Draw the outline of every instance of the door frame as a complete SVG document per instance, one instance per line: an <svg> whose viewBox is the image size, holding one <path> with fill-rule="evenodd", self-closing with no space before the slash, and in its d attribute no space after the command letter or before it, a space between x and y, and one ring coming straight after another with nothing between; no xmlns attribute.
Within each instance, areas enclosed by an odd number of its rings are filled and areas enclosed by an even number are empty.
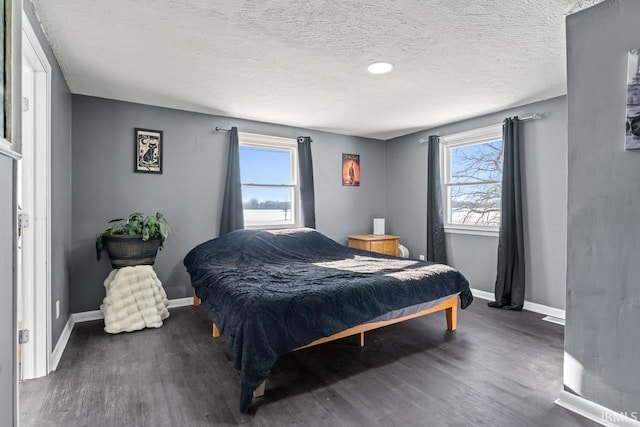
<svg viewBox="0 0 640 427"><path fill-rule="evenodd" d="M34 212L30 212L31 224L35 239L33 266L35 267L32 288L22 294L30 297L23 306L25 312L23 317L33 319L29 351L33 352L33 357L28 357L33 366L23 366L23 371L29 374L24 377L34 378L46 375L50 372L50 361L52 353L51 278L51 254L52 250L51 237L51 77L52 69L47 57L26 15L23 10L22 15L22 59L28 61L32 68L36 69L35 92L42 95L46 98L43 103L38 96L33 104L36 124L34 128L35 178L35 196L36 204Z"/></svg>

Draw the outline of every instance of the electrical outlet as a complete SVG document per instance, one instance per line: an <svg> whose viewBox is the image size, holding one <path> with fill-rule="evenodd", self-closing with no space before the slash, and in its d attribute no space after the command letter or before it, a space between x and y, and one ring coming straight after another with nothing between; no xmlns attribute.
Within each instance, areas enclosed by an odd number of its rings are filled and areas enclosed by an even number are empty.
<svg viewBox="0 0 640 427"><path fill-rule="evenodd" d="M421 254L419 256L419 260L425 261L423 260L425 260L425 256Z"/></svg>
<svg viewBox="0 0 640 427"><path fill-rule="evenodd" d="M60 302L58 299L56 302L56 319L58 319L60 314Z"/></svg>

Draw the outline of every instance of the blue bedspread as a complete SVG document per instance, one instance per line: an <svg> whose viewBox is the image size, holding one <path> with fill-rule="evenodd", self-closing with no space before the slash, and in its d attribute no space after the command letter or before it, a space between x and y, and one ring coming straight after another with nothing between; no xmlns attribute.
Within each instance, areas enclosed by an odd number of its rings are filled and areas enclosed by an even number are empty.
<svg viewBox="0 0 640 427"><path fill-rule="evenodd" d="M246 414L252 400L252 392L268 375L279 356L315 340L367 322L390 311L459 293L462 308L466 308L473 300L467 281L461 273L446 265L396 258L348 248L311 229L292 229L280 231L238 230L197 246L184 258L195 292L220 330L234 356L235 368L241 370L242 384L240 408Z"/></svg>

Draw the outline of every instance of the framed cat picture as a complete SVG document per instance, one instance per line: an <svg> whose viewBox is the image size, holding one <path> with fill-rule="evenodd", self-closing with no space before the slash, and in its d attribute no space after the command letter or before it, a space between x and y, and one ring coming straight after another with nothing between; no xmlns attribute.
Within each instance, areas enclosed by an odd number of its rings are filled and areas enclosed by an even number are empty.
<svg viewBox="0 0 640 427"><path fill-rule="evenodd" d="M135 128L135 161L134 172L145 173L151 173L162 174L163 140L163 131Z"/></svg>

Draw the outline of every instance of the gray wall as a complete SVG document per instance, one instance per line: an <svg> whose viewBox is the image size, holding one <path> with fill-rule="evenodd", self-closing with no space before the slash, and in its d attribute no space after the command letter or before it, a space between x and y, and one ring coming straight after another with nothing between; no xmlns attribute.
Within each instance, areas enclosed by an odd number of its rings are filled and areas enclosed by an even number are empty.
<svg viewBox="0 0 640 427"><path fill-rule="evenodd" d="M567 18L568 82L568 183L567 322L565 333L565 386L587 399L616 411L640 411L640 370L638 366L640 350L640 263L638 259L640 250L640 150L624 151L627 51L640 47L640 2L633 0L611 0Z"/></svg>
<svg viewBox="0 0 640 427"><path fill-rule="evenodd" d="M523 169L526 276L526 300L561 309L565 308L566 242L566 209L567 198L566 175L567 171L566 98L560 97L545 101L416 133L387 141L386 148L386 216L389 232L400 235L402 244L408 247L412 257L417 258L419 254L426 254L426 186L427 144L419 144L418 140L432 134L447 135L499 123L506 117L516 115L524 117L539 111L547 116L542 120L522 123L523 153ZM497 262L497 237L456 234L448 233L446 239L448 261L468 278L473 288L493 293Z"/></svg>
<svg viewBox="0 0 640 427"><path fill-rule="evenodd" d="M385 158L385 144L381 141L228 118L84 96L73 95L73 190L72 207L73 241L71 295L71 312L97 310L104 297L103 282L111 268L106 256L97 263L94 248L95 234L105 229L109 220L137 211L149 214L159 211L164 213L175 231L157 257L155 268L170 299L192 296L189 278L182 263L184 256L197 244L215 237L218 232L228 146L228 134L214 131L215 126L226 128L237 126L240 131L286 137L309 135L314 141L312 146L316 195L316 220L318 230L340 242L346 243L346 235L372 232L372 217L384 216ZM163 175L133 173L134 152L133 139L135 127L164 130ZM361 154L362 180L360 187L342 187L341 182L341 156L342 152Z"/></svg>
<svg viewBox="0 0 640 427"><path fill-rule="evenodd" d="M16 381L15 374L16 362L15 358L16 344L15 302L13 264L14 245L13 202L13 160L0 153L0 425L9 426L13 425L15 413L14 413Z"/></svg>
<svg viewBox="0 0 640 427"><path fill-rule="evenodd" d="M51 107L52 111L51 122L51 235L52 243L51 286L51 308L52 348L56 345L70 314L69 284L70 280L71 238L71 177L72 173L71 156L71 94L54 55L43 33L30 1L26 1L23 6L28 19L45 53L52 68L51 83ZM55 302L60 300L60 317L56 320L55 313Z"/></svg>

